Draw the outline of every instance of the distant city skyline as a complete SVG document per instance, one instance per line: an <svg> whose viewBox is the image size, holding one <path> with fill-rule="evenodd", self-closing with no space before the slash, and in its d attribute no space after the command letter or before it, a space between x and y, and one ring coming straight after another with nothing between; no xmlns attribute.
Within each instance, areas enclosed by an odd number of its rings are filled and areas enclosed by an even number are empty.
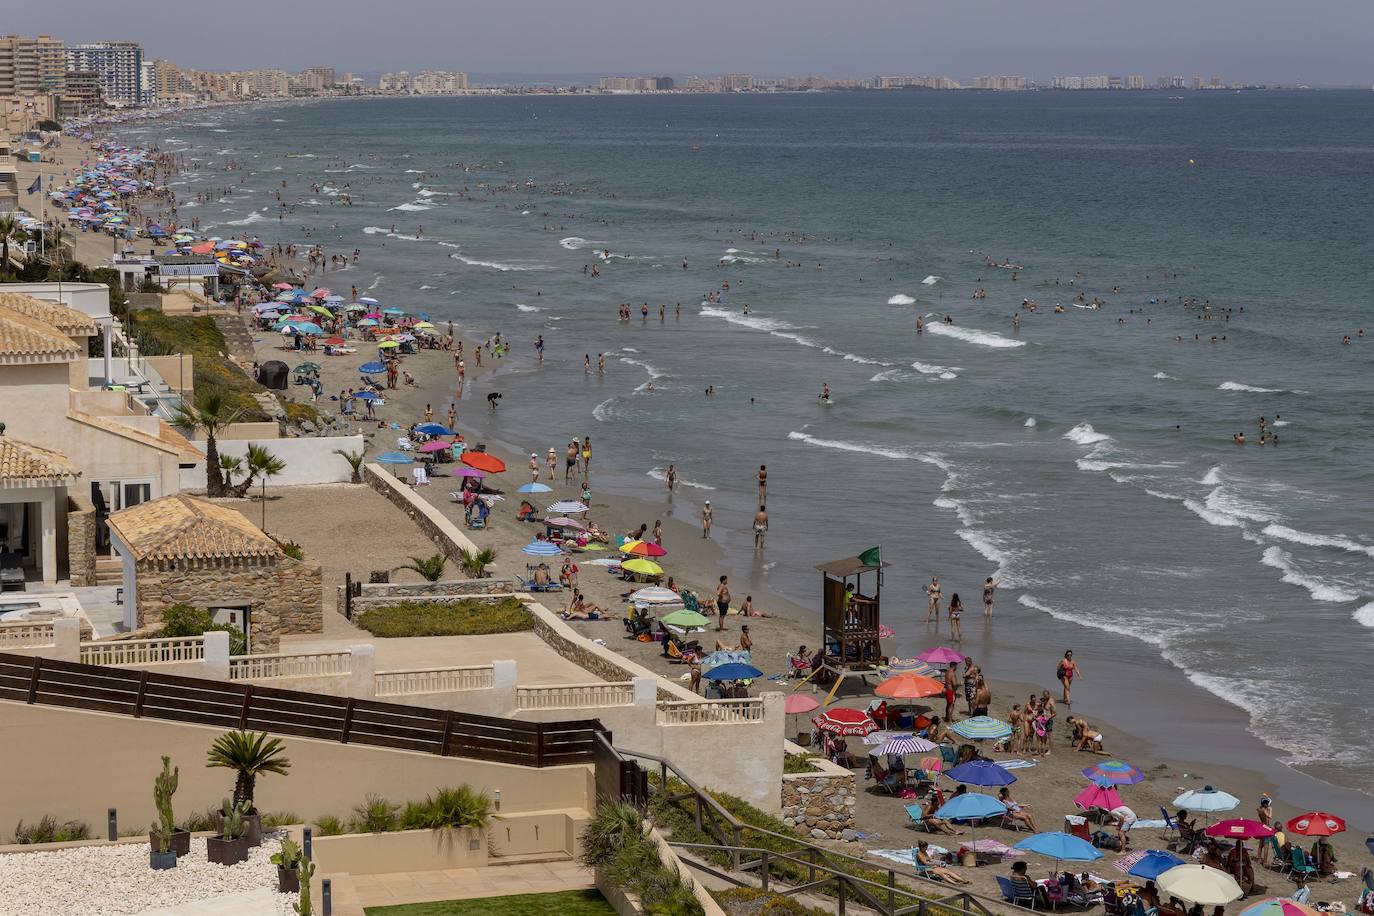
<svg viewBox="0 0 1374 916"><path fill-rule="evenodd" d="M1300 5L1274 0L1216 0L1208 4L1166 0L1131 5L1072 0L1036 4L1018 0L966 0L958 4L871 0L845 5L817 0L758 0L744 7L712 0L671 6L612 0L583 5L541 0L516 0L496 8L435 0L411 0L398 6L342 0L324 6L304 0L276 0L269 15L212 15L202 7L67 0L61 5L28 4L6 11L4 33L60 35L69 43L128 39L142 44L148 58L169 58L184 66L220 70L325 66L356 73L427 69L465 71L477 82L595 82L604 75L718 76L732 72L777 77L815 73L839 80L890 74L934 74L965 81L984 74L1017 74L1044 85L1065 74L1146 74L1151 84L1162 74L1224 73L1229 82L1367 86L1374 81L1374 4L1364 0L1318 0Z"/></svg>

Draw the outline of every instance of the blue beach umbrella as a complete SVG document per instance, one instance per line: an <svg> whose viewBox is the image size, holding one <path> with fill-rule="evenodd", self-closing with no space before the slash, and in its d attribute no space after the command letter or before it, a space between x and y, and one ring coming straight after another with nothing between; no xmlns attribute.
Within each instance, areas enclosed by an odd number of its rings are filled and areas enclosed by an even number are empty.
<svg viewBox="0 0 1374 916"><path fill-rule="evenodd" d="M411 456L401 452L392 451L383 453L377 456L376 460L381 463L388 464L411 464L414 460Z"/></svg>
<svg viewBox="0 0 1374 916"><path fill-rule="evenodd" d="M989 796L975 793L965 793L949 800L935 812L935 816L946 819L968 820L985 818L1005 814L1008 809L1003 803Z"/></svg>
<svg viewBox="0 0 1374 916"><path fill-rule="evenodd" d="M747 663L751 657L751 653L747 650L721 650L712 653L699 662L705 668L713 668L734 663Z"/></svg>
<svg viewBox="0 0 1374 916"><path fill-rule="evenodd" d="M704 677L710 680L743 680L759 678L763 676L763 672L749 664L735 662L718 666L705 672Z"/></svg>
<svg viewBox="0 0 1374 916"><path fill-rule="evenodd" d="M1102 858L1102 853L1090 843L1077 837L1061 832L1042 832L1015 843L1014 848L1036 853L1060 861L1091 861Z"/></svg>
<svg viewBox="0 0 1374 916"><path fill-rule="evenodd" d="M312 322L291 322L282 326L282 330L287 331L297 331L304 335L319 335L323 333L323 329L318 325Z"/></svg>
<svg viewBox="0 0 1374 916"><path fill-rule="evenodd" d="M353 399L369 401L380 400L379 395L371 391L360 391L353 394Z"/></svg>
<svg viewBox="0 0 1374 916"><path fill-rule="evenodd" d="M453 431L438 423L429 422L417 425L417 431L427 435L437 436L454 435ZM384 371L381 369L371 370L364 366L359 370L365 372L369 372ZM366 365L381 365L378 363L370 363Z"/></svg>
<svg viewBox="0 0 1374 916"><path fill-rule="evenodd" d="M357 327L370 327L377 326L378 324L377 320L365 318L357 322Z"/></svg>
<svg viewBox="0 0 1374 916"><path fill-rule="evenodd" d="M370 361L359 366L359 373L368 374L382 373L386 371L385 365L378 361Z"/></svg>
<svg viewBox="0 0 1374 916"><path fill-rule="evenodd" d="M541 483L534 482L520 486L517 490L518 493L527 494L533 494L551 492L551 488Z"/></svg>
<svg viewBox="0 0 1374 916"><path fill-rule="evenodd" d="M948 770L944 775L957 782L980 786L1006 786L1016 781L1016 777L1000 765L990 761L980 760L972 760Z"/></svg>
<svg viewBox="0 0 1374 916"><path fill-rule="evenodd" d="M1126 874L1148 881L1156 880L1160 874L1180 864L1185 863L1183 859L1167 851L1155 850L1148 850L1129 870Z"/></svg>
<svg viewBox="0 0 1374 916"><path fill-rule="evenodd" d="M397 308L392 307L383 310L383 314L392 315L403 315L405 314L404 310Z"/></svg>
<svg viewBox="0 0 1374 916"><path fill-rule="evenodd" d="M370 297L359 297L356 301L362 304L371 305L379 305L380 303L377 299Z"/></svg>
<svg viewBox="0 0 1374 916"><path fill-rule="evenodd" d="M561 549L556 545L548 541L533 540L522 548L522 553L533 556L542 556L546 557L557 556L561 554Z"/></svg>
<svg viewBox="0 0 1374 916"><path fill-rule="evenodd" d="M1011 725L1001 720L986 716L977 716L960 721L951 729L963 737L973 740L999 739L1009 736L1012 732Z"/></svg>

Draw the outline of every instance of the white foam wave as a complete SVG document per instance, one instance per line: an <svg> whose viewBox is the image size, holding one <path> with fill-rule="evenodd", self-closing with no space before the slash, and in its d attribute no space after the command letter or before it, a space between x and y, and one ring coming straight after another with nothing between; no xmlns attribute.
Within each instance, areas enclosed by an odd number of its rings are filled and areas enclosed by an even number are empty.
<svg viewBox="0 0 1374 916"><path fill-rule="evenodd" d="M1293 566L1291 555L1277 546L1271 546L1264 551L1261 557L1261 562L1284 573L1280 580L1286 583L1299 586L1308 590L1314 600L1328 602L1347 602L1356 600L1359 596L1355 593L1336 585L1304 575Z"/></svg>
<svg viewBox="0 0 1374 916"><path fill-rule="evenodd" d="M879 382L900 381L908 376L902 369L889 369L877 373L868 380L871 382Z"/></svg>
<svg viewBox="0 0 1374 916"><path fill-rule="evenodd" d="M764 331L790 330L798 327L783 320L763 317L755 315L748 315L738 312L709 305L702 305L699 316L717 318L741 326Z"/></svg>
<svg viewBox="0 0 1374 916"><path fill-rule="evenodd" d="M798 344L808 348L819 349L822 345L811 339L803 335L789 332L777 331L770 331L769 333L779 338L791 340Z"/></svg>
<svg viewBox="0 0 1374 916"><path fill-rule="evenodd" d="M1164 380L1170 380L1175 378L1163 372L1158 372L1153 375L1153 379Z"/></svg>
<svg viewBox="0 0 1374 916"><path fill-rule="evenodd" d="M592 414L593 418L599 422L606 422L613 417L609 409L617 398L612 397L596 405L593 409Z"/></svg>
<svg viewBox="0 0 1374 916"><path fill-rule="evenodd" d="M957 371L960 367L947 367L916 361L911 364L911 367L923 375L932 375L944 380L952 380L958 378Z"/></svg>
<svg viewBox="0 0 1374 916"><path fill-rule="evenodd" d="M1290 425L1289 421L1276 420L1271 423L1272 426L1277 427L1287 426Z"/></svg>
<svg viewBox="0 0 1374 916"><path fill-rule="evenodd" d="M1232 381L1225 381L1218 386L1218 390L1238 392L1265 393L1281 393L1283 389L1268 388L1253 386Z"/></svg>
<svg viewBox="0 0 1374 916"><path fill-rule="evenodd" d="M550 269L544 265L517 264L470 258L458 253L453 253L448 256L470 266L491 268L502 272L521 271L534 271Z"/></svg>
<svg viewBox="0 0 1374 916"><path fill-rule="evenodd" d="M1366 627L1374 628L1374 603L1369 603L1356 610L1354 617L1360 624Z"/></svg>
<svg viewBox="0 0 1374 916"><path fill-rule="evenodd" d="M423 174L424 172L423 170L413 169L408 169L404 170L404 174Z"/></svg>
<svg viewBox="0 0 1374 916"><path fill-rule="evenodd" d="M1023 426L1027 428L1034 428L1038 425L1035 417L1030 417L1024 422Z"/></svg>
<svg viewBox="0 0 1374 916"><path fill-rule="evenodd" d="M648 372L651 380L661 378L666 373L648 363L628 357L620 357L619 361L626 364L637 366Z"/></svg>
<svg viewBox="0 0 1374 916"><path fill-rule="evenodd" d="M887 300L887 304L892 305L909 305L914 304L916 300L911 296L904 294L897 294L892 296Z"/></svg>
<svg viewBox="0 0 1374 916"><path fill-rule="evenodd" d="M676 478L676 485L683 486L704 490L713 491L717 488L701 483L692 481L687 479L679 473ZM666 483L667 477L665 468L656 467L646 472L647 476Z"/></svg>
<svg viewBox="0 0 1374 916"><path fill-rule="evenodd" d="M1359 543L1348 537L1316 534L1299 530L1276 524L1270 524L1264 528L1262 533L1269 537L1314 547L1330 547L1374 557L1374 546L1369 546Z"/></svg>
<svg viewBox="0 0 1374 916"><path fill-rule="evenodd" d="M1004 585L1011 586L1015 584L1005 572L1013 557L990 535L984 531L968 528L962 528L955 533L967 543L978 553L990 562L997 564L998 568L998 576Z"/></svg>
<svg viewBox="0 0 1374 916"><path fill-rule="evenodd" d="M961 340L968 343L997 349L1018 348L1026 346L1023 341L1013 340L998 334L975 329L945 324L941 322L927 323L925 327L926 332L939 336L945 336Z"/></svg>
<svg viewBox="0 0 1374 916"><path fill-rule="evenodd" d="M431 290L436 288L430 285L422 285L417 288L420 290Z"/></svg>
<svg viewBox="0 0 1374 916"><path fill-rule="evenodd" d="M1205 505L1210 511L1218 512L1244 520L1259 522L1274 522L1278 516L1268 507L1248 501L1221 487L1217 487L1208 494L1205 500Z"/></svg>
<svg viewBox="0 0 1374 916"><path fill-rule="evenodd" d="M1206 475L1201 479L1200 484L1208 486L1218 486L1221 482L1221 465L1211 467Z"/></svg>
<svg viewBox="0 0 1374 916"><path fill-rule="evenodd" d="M569 250L577 250L600 244L601 243L574 236L561 239L559 243L562 248Z"/></svg>
<svg viewBox="0 0 1374 916"><path fill-rule="evenodd" d="M1074 611L1054 607L1029 594L1021 594L1016 598L1019 604L1046 614L1054 619L1075 623L1095 629L1135 638L1162 649L1166 646L1166 638L1155 628L1142 627L1137 629L1109 620L1102 620Z"/></svg>
<svg viewBox="0 0 1374 916"><path fill-rule="evenodd" d="M437 196L446 196L446 192L441 192L428 189L422 189L418 191L418 196L426 198Z"/></svg>
<svg viewBox="0 0 1374 916"><path fill-rule="evenodd" d="M892 363L886 362L836 350L827 346L822 348L822 352L832 355L839 356L845 360L864 365L869 365L892 366Z"/></svg>
<svg viewBox="0 0 1374 916"><path fill-rule="evenodd" d="M1080 423L1064 434L1062 438L1072 441L1079 445L1091 445L1110 440L1110 436L1096 431L1090 423Z"/></svg>
<svg viewBox="0 0 1374 916"><path fill-rule="evenodd" d="M261 213L255 212L242 219L227 221L225 224L239 226L248 225L265 221L267 219Z"/></svg>
<svg viewBox="0 0 1374 916"><path fill-rule="evenodd" d="M1195 500L1184 498L1183 505L1188 509L1210 524L1220 527L1239 527L1243 524L1242 520L1231 515L1213 510Z"/></svg>
<svg viewBox="0 0 1374 916"><path fill-rule="evenodd" d="M545 310L540 307L517 303L516 307L518 311L529 313L541 312Z"/></svg>
<svg viewBox="0 0 1374 916"><path fill-rule="evenodd" d="M788 435L788 440L804 442L811 445L843 451L872 455L895 460L912 460L934 465L949 474L951 464L937 455L905 449L899 449L867 443L822 439L801 431L791 431Z"/></svg>
<svg viewBox="0 0 1374 916"><path fill-rule="evenodd" d="M426 211L433 208L428 205L412 202L408 202L388 209L394 211L402 211L413 212Z"/></svg>

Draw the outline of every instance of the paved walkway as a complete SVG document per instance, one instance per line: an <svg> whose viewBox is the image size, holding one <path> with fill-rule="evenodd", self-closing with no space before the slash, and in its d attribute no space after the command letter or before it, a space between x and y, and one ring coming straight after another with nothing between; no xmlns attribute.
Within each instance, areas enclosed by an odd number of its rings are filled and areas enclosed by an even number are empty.
<svg viewBox="0 0 1374 916"><path fill-rule="evenodd" d="M366 907L523 894L549 893L594 887L593 872L571 861L549 862L490 866L483 868L457 869L372 875L343 876L332 881L333 913L337 916L362 916Z"/></svg>
<svg viewBox="0 0 1374 916"><path fill-rule="evenodd" d="M137 916L279 916L280 910L279 901L284 898L270 890L259 890L186 903L181 903L171 907L160 907L144 910Z"/></svg>
<svg viewBox="0 0 1374 916"><path fill-rule="evenodd" d="M468 665L489 665L493 659L516 660L518 683L522 685L582 684L597 681L597 677L557 653L533 632L503 634L448 637L376 638L366 633L355 639L330 639L313 636L288 636L281 639L281 652L320 652L339 651L359 642L372 643L376 648L376 667L378 671Z"/></svg>

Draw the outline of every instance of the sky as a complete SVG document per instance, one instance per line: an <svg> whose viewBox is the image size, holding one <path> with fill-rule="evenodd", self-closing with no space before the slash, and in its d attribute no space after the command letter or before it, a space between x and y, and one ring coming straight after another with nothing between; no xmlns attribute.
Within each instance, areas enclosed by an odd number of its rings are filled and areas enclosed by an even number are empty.
<svg viewBox="0 0 1374 916"><path fill-rule="evenodd" d="M834 77L1018 74L1046 82L1055 75L1142 74L1152 83L1159 75L1221 74L1226 81L1374 86L1374 0L827 0L514 0L481 4L463 0L249 0L232 4L91 0L51 0L41 3L7 3L0 27L6 33L55 35L71 43L107 39L136 39L148 54L201 70L279 67L293 72L317 64L360 73L422 68L464 70L475 76L711 75L732 71L774 76L816 73Z"/></svg>

